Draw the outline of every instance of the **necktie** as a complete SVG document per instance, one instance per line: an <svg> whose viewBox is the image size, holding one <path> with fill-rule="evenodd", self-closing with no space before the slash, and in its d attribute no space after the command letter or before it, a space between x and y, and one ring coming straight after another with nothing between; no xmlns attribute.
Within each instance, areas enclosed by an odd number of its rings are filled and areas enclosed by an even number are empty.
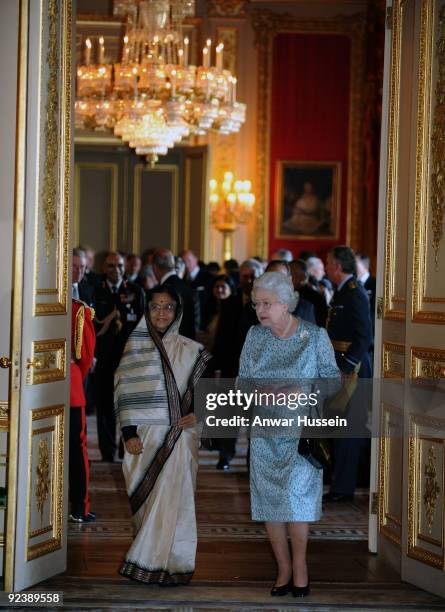
<svg viewBox="0 0 445 612"><path fill-rule="evenodd" d="M78 285L77 283L73 283L72 288L72 297L75 299L79 299L79 294Z"/></svg>
<svg viewBox="0 0 445 612"><path fill-rule="evenodd" d="M112 286L112 290L113 294L117 294L118 290L117 286Z"/></svg>

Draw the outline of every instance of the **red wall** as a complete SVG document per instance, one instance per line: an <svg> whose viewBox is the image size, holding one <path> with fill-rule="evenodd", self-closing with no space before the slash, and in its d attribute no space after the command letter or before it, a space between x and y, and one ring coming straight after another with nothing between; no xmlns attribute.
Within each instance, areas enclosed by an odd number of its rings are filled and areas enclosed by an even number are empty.
<svg viewBox="0 0 445 612"><path fill-rule="evenodd" d="M278 248L289 248L296 257L301 250L312 250L323 256L334 244L344 244L346 240L346 207L347 187L350 57L350 40L345 36L309 34L283 34L275 36L273 52L271 122L269 255ZM341 210L339 239L303 240L275 239L275 173L277 160L314 161L341 161Z"/></svg>

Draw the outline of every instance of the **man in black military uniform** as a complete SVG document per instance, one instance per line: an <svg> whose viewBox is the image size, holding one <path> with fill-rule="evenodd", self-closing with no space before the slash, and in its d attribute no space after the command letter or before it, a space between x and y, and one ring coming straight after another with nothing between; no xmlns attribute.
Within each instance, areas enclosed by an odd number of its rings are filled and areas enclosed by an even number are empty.
<svg viewBox="0 0 445 612"><path fill-rule="evenodd" d="M371 377L371 367L369 351L372 341L372 331L369 300L366 291L356 278L356 261L354 251L348 246L337 246L327 255L327 273L329 278L336 286L328 317L327 330L334 348L337 364L342 374L343 379L357 375L362 379ZM343 439L339 438L333 441L334 461L330 493L324 496L324 501L347 501L352 499L355 491L362 439L357 434L354 438ZM358 411L357 397L360 387L351 398L349 408L352 419L358 421L357 414L351 414Z"/></svg>
<svg viewBox="0 0 445 612"><path fill-rule="evenodd" d="M128 337L144 313L144 297L143 290L134 283L124 280L124 259L119 253L111 252L106 255L104 263L104 277L94 291L96 342L96 353L97 361L94 373L94 383L99 445L103 460L113 462L116 448L116 426L114 412L114 373L119 363Z"/></svg>
<svg viewBox="0 0 445 612"><path fill-rule="evenodd" d="M366 255L358 253L356 255L357 277L364 287L369 297L371 313L371 319L373 326L373 333L374 331L375 307L376 305L376 278L370 274L370 258Z"/></svg>

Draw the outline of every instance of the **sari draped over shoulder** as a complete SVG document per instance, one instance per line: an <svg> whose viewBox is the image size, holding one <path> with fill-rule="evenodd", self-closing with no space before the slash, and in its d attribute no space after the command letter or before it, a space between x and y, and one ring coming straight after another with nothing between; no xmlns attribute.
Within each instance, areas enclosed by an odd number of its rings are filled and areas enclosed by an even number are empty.
<svg viewBox="0 0 445 612"><path fill-rule="evenodd" d="M115 413L120 427L135 425L144 450L139 456L124 452L123 471L131 508L135 538L119 570L120 574L145 583L170 584L187 584L194 573L197 538L196 518L194 497L198 464L197 460L199 439L197 426L183 429L177 425L180 418L192 410L193 388L203 373L210 356L200 344L178 334L181 312L161 339L147 317L142 319L128 339L120 364L115 374Z"/></svg>

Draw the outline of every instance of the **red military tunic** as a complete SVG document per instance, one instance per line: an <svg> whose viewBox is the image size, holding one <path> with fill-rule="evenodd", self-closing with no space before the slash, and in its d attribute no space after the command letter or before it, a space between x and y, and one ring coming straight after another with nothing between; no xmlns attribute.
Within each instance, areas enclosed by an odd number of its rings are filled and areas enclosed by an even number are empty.
<svg viewBox="0 0 445 612"><path fill-rule="evenodd" d="M92 365L94 356L95 344L95 332L93 324L94 311L82 302L73 298L72 303L71 345L71 374L70 397L70 405L77 407L84 407L86 402L84 393L83 382Z"/></svg>

